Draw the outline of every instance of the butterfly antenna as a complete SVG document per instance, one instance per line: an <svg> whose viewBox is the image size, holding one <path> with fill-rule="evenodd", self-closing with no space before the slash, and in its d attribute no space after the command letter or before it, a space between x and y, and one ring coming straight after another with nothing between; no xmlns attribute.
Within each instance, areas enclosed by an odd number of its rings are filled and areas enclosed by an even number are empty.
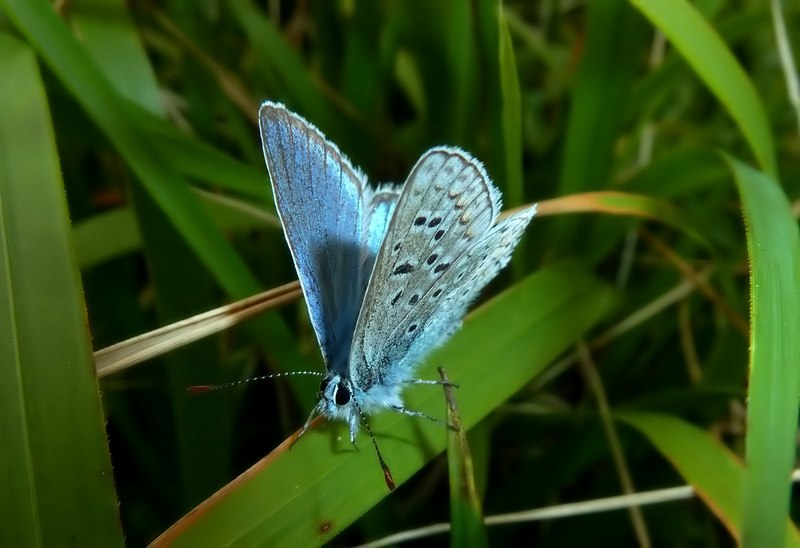
<svg viewBox="0 0 800 548"><path fill-rule="evenodd" d="M233 387L253 382L281 377L303 375L323 376L322 372L312 371L294 371L290 372L286 372L253 377L227 383L208 385L196 385L187 387L187 391L191 393L200 393L219 390Z"/></svg>
<svg viewBox="0 0 800 548"><path fill-rule="evenodd" d="M360 416L367 432L376 451L377 456L384 475L384 478L387 486L392 492L397 488L390 470L383 458L378 446L375 436L374 436L363 412L360 406L354 398L353 401Z"/></svg>

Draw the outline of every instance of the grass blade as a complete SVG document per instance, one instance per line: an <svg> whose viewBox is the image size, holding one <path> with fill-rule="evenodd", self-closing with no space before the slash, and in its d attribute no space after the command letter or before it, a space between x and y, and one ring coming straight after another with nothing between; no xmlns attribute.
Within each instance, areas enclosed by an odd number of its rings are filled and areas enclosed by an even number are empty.
<svg viewBox="0 0 800 548"><path fill-rule="evenodd" d="M0 4L76 99L108 137L155 201L164 212L189 246L198 256L217 282L232 298L245 298L259 292L260 285L239 255L201 209L195 197L190 193L188 184L177 172L163 153L142 131L134 117L142 109L130 109L90 58L85 49L71 34L47 2L22 0L0 0ZM305 363L294 345L287 344L292 338L285 325L277 315L268 314L257 318L258 330L257 338L275 363L286 369Z"/></svg>
<svg viewBox="0 0 800 548"><path fill-rule="evenodd" d="M750 268L751 322L746 456L747 468L744 485L743 517L741 538L743 546L779 546L783 543L785 523L789 514L790 476L796 452L797 409L800 404L800 372L797 359L800 354L800 282L800 234L788 200L777 181L731 157L725 155L742 198Z"/></svg>
<svg viewBox="0 0 800 548"><path fill-rule="evenodd" d="M613 156L612 152L624 115L624 107L631 92L631 86L640 61L629 55L629 51L641 51L645 42L645 26L634 10L624 2L593 2L588 5L588 28L580 66L571 94L569 118L566 127L566 140L564 144L558 195L568 195L604 187L611 171ZM587 246L586 235L597 233L588 226L593 221L588 219L560 219L555 224L557 247L566 253L573 251L580 253Z"/></svg>
<svg viewBox="0 0 800 548"><path fill-rule="evenodd" d="M230 456L232 414L222 401L205 402L185 397L186 387L197 379L218 374L219 363L223 361L220 337L205 337L191 346L165 356L166 386L173 402L169 413L150 407L142 410L136 423L142 431L155 424L171 424L177 463L178 490L165 488L162 481L152 477L142 478L141 484L158 497L176 496L181 509L191 508L211 494L220 483L224 482L231 465ZM215 306L218 297L214 281L195 254L183 243L180 234L142 186L134 183L129 185L129 200L136 214L155 297L160 324ZM87 10L84 1L74 6L71 20L80 31L87 48L114 88L122 95L135 91L130 100L155 116L164 116L156 78L127 8L121 0L102 0L104 8L100 17L96 8ZM140 451L147 451L143 437L124 436L126 446L140 445ZM123 506L123 518L129 518L132 509ZM118 416L110 412L110 420L116 425ZM111 411L118 408L110 402Z"/></svg>
<svg viewBox="0 0 800 548"><path fill-rule="evenodd" d="M657 0L633 0L632 2L660 31L664 33L725 107L736 122L759 164L765 172L772 176L776 175L775 150L772 135L762 103L750 79L717 33L700 14L694 6L685 0L677 0L673 2L664 2Z"/></svg>
<svg viewBox="0 0 800 548"><path fill-rule="evenodd" d="M470 546L476 547L488 546L487 532L484 524L483 513L474 475L473 462L466 432L463 426L453 387L445 384L444 389L447 402L447 422L456 429L448 433L447 453L450 487L450 498L451 532L450 541L451 547ZM444 369L438 368L442 381L449 382Z"/></svg>
<svg viewBox="0 0 800 548"><path fill-rule="evenodd" d="M503 139L505 158L505 165L503 185L506 206L517 206L524 203L522 163L522 116L519 81L513 47L505 18L501 11L498 16L499 32L499 56L500 84L502 100L502 113Z"/></svg>
<svg viewBox="0 0 800 548"><path fill-rule="evenodd" d="M740 530L743 520L747 519L742 506L745 472L741 461L729 450L711 435L695 426L675 417L650 412L617 412L615 417L635 428L645 435L676 468L683 478L694 487L698 495L718 518L735 540L740 541ZM787 532L787 546L800 546L800 537L797 530L784 515L777 532L782 536ZM783 541L770 546L783 546Z"/></svg>
<svg viewBox="0 0 800 548"><path fill-rule="evenodd" d="M689 236L706 247L711 248L705 237L695 224L668 202L648 196L612 191L598 191L571 195L539 202L537 213L540 217L570 213L584 213L589 212L602 213L608 215L623 215L655 220L683 231Z"/></svg>
<svg viewBox="0 0 800 548"><path fill-rule="evenodd" d="M0 35L0 64L5 72L0 89L0 149L4 158L0 165L0 335L4 342L0 347L0 470L0 521L3 525L0 540L3 546L123 546L123 540L98 388L94 372L80 278L71 245L68 214L48 108L35 57L31 48L6 35Z"/></svg>

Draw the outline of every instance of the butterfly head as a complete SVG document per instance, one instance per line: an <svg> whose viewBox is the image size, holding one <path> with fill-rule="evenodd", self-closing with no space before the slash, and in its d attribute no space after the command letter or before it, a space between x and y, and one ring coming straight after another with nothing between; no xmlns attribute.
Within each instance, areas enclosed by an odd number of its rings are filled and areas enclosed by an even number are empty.
<svg viewBox="0 0 800 548"><path fill-rule="evenodd" d="M349 381L345 381L339 374L332 373L325 377L320 384L320 397L340 407L349 405L352 395Z"/></svg>
<svg viewBox="0 0 800 548"><path fill-rule="evenodd" d="M321 380L319 395L321 412L324 416L339 418L345 418L351 416L350 409L353 398L353 389L351 381L334 372L330 372Z"/></svg>
<svg viewBox="0 0 800 548"><path fill-rule="evenodd" d="M324 416L344 420L348 423L351 441L355 446L355 441L359 423L359 418L361 418L376 451L384 476L387 485L390 491L395 490L395 482L389 469L384 460L378 447L377 442L367 422L362 408L355 394L356 388L352 380L330 370L321 381L319 394L320 398L315 410ZM358 391L358 399L364 395L364 391ZM308 421L303 430L307 429Z"/></svg>

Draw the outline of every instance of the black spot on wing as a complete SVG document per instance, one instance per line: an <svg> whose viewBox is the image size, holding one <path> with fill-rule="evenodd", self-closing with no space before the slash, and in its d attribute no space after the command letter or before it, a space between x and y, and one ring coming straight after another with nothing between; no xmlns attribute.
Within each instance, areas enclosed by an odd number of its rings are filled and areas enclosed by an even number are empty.
<svg viewBox="0 0 800 548"><path fill-rule="evenodd" d="M403 294L403 290L400 290L393 298L391 301L391 305L395 305L399 299L402 295Z"/></svg>
<svg viewBox="0 0 800 548"><path fill-rule="evenodd" d="M394 275L407 274L411 273L415 270L414 266L407 262L406 262L399 265L394 269L393 273Z"/></svg>

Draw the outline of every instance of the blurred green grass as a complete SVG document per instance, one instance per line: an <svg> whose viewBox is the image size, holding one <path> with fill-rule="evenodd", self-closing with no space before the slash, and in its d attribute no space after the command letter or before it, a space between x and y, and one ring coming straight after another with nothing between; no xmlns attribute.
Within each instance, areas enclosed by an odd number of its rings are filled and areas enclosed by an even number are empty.
<svg viewBox="0 0 800 548"><path fill-rule="evenodd" d="M618 432L628 472L637 491L692 482L704 500L642 508L646 536L654 544L726 545L743 533L749 546L795 543L787 476L794 457L797 398L798 241L796 221L800 139L777 56L769 4L718 1L546 2L491 1L222 2L75 0L54 7L43 0L0 0L0 31L40 63L50 116L36 122L55 135L76 248L60 268L81 268L84 294L74 287L57 307L68 311L84 298L94 349L294 279L294 272L277 224L254 121L260 100L280 100L321 128L374 181L402 181L419 154L436 143L462 146L483 161L511 206L555 198L585 214L535 218L510 270L487 289L484 307L423 370L433 376L436 364L464 386L455 394L469 432L476 481L486 515L609 496L623 492L591 388L576 367L536 384L534 378L581 337L588 342L609 406L646 435ZM276 382L204 397L186 397L186 385L232 380L266 371L321 368L313 334L299 302L101 382L109 445L94 439L95 459L110 451L123 534L130 545L147 543L270 451L303 422L316 391L315 381ZM182 542L286 542L355 544L437 521L450 521L444 432L389 417L376 417L376 430L416 430L417 444L379 440L403 485L387 498L370 447L353 456L323 435L310 436L239 490L179 529ZM522 542L546 546L635 543L637 536L628 513L620 512L487 528L491 546ZM0 140L0 172L10 186L23 164L56 155L41 143L10 155L13 126ZM598 335L647 308L702 271L709 278L677 302L593 345ZM23 419L38 408L18 383L8 382L6 401L20 401L21 415L3 413L4 432L37 428ZM607 204L579 198L599 190L641 194L628 202L633 217L611 215ZM33 510L24 521L6 516L1 540L24 538L46 527ZM0 495L9 509L27 500L46 500L52 477ZM2 465L9 476L41 449L20 435ZM742 475L692 435L752 462ZM74 364L52 359L35 366L87 383ZM410 399L439 417L444 408L440 392L416 394ZM789 39L800 40L800 9L785 3ZM3 335L14 342L20 311L4 307ZM656 413L669 418L669 435L641 426ZM76 419L87 433L104 418L96 407ZM702 450L710 472L690 473L679 463L691 461ZM83 507L99 509L108 496L99 486ZM3 237L12 243L29 229L4 224ZM91 466L65 460L79 478L93 474ZM562 311L555 304L571 292L581 297ZM713 497L726 480L744 487ZM739 327L749 315L754 329L749 338ZM99 394L91 387L80 399L86 405ZM114 538L113 516L106 516L106 534ZM0 194L0 208L11 204L7 189ZM0 105L10 122L14 102ZM30 253L50 254L51 241ZM40 212L30 211L31 231ZM614 287L615 307L605 300ZM25 357L24 338L15 349Z"/></svg>

